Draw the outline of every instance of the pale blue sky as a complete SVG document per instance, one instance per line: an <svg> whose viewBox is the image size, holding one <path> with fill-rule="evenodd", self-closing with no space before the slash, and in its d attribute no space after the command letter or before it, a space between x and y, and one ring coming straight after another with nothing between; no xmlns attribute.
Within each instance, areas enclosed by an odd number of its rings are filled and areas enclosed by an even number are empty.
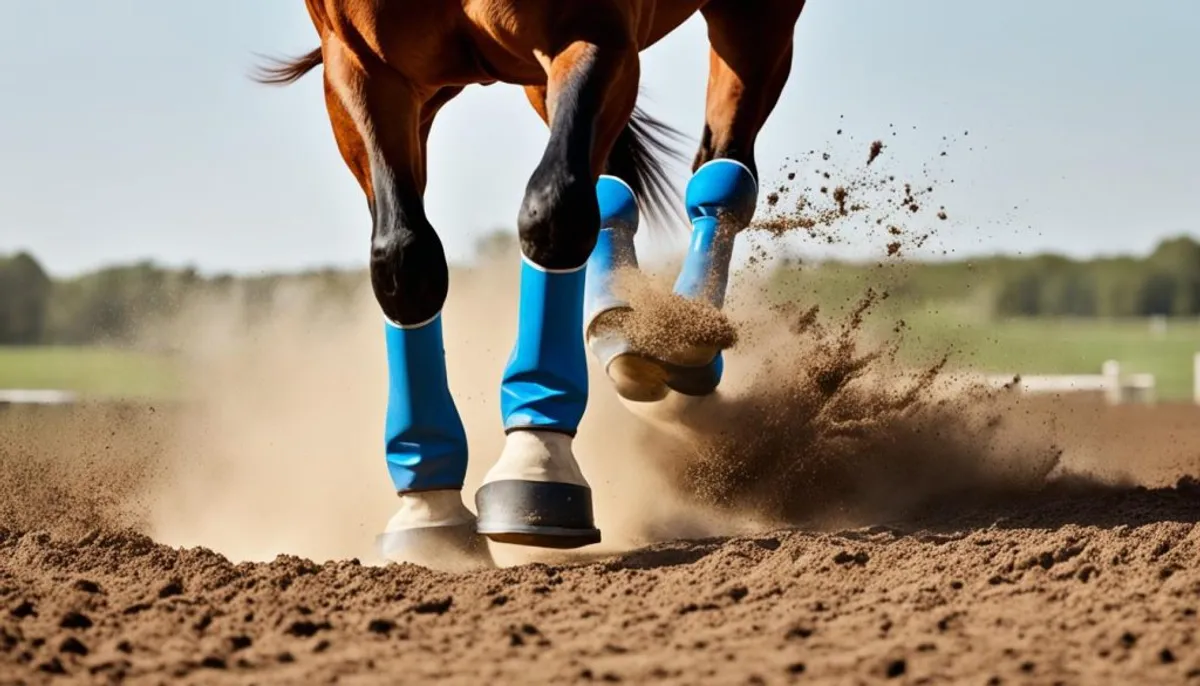
<svg viewBox="0 0 1200 686"><path fill-rule="evenodd" d="M1195 72L1200 59L1200 4L1175 0L1140 2L1057 0L989 3L959 0L812 0L799 24L794 74L757 150L766 183L784 157L827 145L840 125L856 136L855 147L887 134L889 122L905 133L887 153L899 174L915 172L930 158L944 165L938 177L957 181L939 190L955 221L939 238L953 254L1051 249L1076 254L1146 250L1165 234L1200 233L1200 95ZM257 52L295 54L316 44L301 0L211 0L190 3L159 0L0 0L0 253L29 248L56 274L68 274L109 262L146 258L216 270L286 269L317 264L362 265L367 252L368 218L360 192L335 152L315 74L289 89L264 88L245 78ZM478 234L513 223L527 176L539 158L546 133L517 88L501 85L471 89L446 109L432 133L428 207L453 259L465 257ZM696 19L643 56L648 109L695 137L699 132L707 64L703 27ZM971 132L946 158L937 158L941 136ZM868 254L877 247L864 239L835 249L842 255Z"/></svg>

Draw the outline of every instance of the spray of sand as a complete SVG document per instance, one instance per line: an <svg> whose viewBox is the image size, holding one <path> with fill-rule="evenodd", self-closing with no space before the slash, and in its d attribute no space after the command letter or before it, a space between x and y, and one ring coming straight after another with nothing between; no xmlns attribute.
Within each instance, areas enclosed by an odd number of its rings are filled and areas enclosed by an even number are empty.
<svg viewBox="0 0 1200 686"><path fill-rule="evenodd" d="M925 508L1033 493L1044 487L1061 463L1053 423L1030 413L1021 397L1000 389L988 389L945 373L942 359L923 369L907 369L895 362L896 340L871 344L860 328L876 296L870 294L841 321L825 322L816 307L750 313L741 323L742 339L730 360L728 380L717 394L703 399L674 398L670 403L630 407L653 427L644 439L644 453L654 457L677 493L715 510L753 516L765 523L822 527L854 526L919 515Z"/></svg>
<svg viewBox="0 0 1200 686"><path fill-rule="evenodd" d="M139 528L147 526L149 485L163 476L165 446L170 438L173 423L154 409L140 405L87 404L70 408L0 407L0 531L44 531L79 537L100 528Z"/></svg>

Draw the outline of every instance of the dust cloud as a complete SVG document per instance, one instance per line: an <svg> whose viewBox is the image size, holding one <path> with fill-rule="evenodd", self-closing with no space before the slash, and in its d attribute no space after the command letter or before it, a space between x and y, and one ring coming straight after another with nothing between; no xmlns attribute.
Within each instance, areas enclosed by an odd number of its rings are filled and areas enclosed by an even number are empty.
<svg viewBox="0 0 1200 686"><path fill-rule="evenodd" d="M731 534L784 523L831 528L906 516L951 499L1036 491L1059 463L1050 423L1021 415L1018 397L949 385L936 361L927 369L905 370L892 359L893 341L868 342L860 326L874 301L868 298L841 321L823 321L819 311L802 306L770 307L755 292L756 274L738 274L728 318L713 318L721 331L736 325L738 340L727 356L727 380L717 396L644 406L622 403L591 359L592 396L575 448L593 490L604 543L581 554L608 552L663 540ZM395 503L380 452L386 378L380 314L366 289L349 309L322 312L304 292L283 293L265 322L249 328L239 326L240 313L223 303L208 303L180 318L187 374L186 403L170 436L169 462L153 483L149 533L167 545L205 546L235 559L267 559L284 552L319 559L355 557L373 561L372 539ZM445 320L449 379L472 444L466 501L503 446L498 386L515 331L518 260L498 255L475 269L454 274ZM692 306L669 293L666 268L661 275L623 281L634 299L661 312ZM557 559L570 554L492 545L500 563Z"/></svg>

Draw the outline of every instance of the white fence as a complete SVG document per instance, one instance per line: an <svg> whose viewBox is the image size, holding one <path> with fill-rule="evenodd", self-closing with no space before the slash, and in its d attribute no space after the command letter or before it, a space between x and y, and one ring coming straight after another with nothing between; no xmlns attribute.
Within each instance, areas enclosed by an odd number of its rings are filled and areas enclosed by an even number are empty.
<svg viewBox="0 0 1200 686"><path fill-rule="evenodd" d="M1153 374L1140 373L1123 375L1118 361L1108 360L1102 366L1101 373L1093 375L1043 375L991 374L982 376L983 382L997 388L1011 384L1020 392L1034 394L1078 392L1102 393L1109 404L1140 403L1152 404L1156 401L1156 380ZM0 389L0 407L15 405L68 405L77 402L79 398L76 393L66 391L45 389ZM1200 406L1200 351L1193 359L1193 401Z"/></svg>
<svg viewBox="0 0 1200 686"><path fill-rule="evenodd" d="M23 389L0 389L0 406L13 405L65 405L74 403L78 401L78 395L72 392L58 390L40 389L29 390Z"/></svg>
<svg viewBox="0 0 1200 686"><path fill-rule="evenodd" d="M1194 357L1193 374L1193 399L1196 404L1200 405L1200 353L1196 353Z"/></svg>
<svg viewBox="0 0 1200 686"><path fill-rule="evenodd" d="M1012 384L1021 392L1035 394L1049 393L1090 392L1102 393L1109 404L1142 403L1151 404L1156 401L1156 380L1153 374L1140 373L1123 376L1119 362L1110 359L1102 365L1101 373L1093 375L985 375L985 383L997 387ZM1195 400L1200 404L1200 376L1196 382L1197 395ZM1200 375L1200 352L1195 359L1196 372Z"/></svg>

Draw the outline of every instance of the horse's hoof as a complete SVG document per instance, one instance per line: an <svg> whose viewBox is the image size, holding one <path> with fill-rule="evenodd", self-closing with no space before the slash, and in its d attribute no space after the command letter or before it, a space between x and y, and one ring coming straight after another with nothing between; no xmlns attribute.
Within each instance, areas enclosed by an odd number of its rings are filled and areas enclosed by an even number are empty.
<svg viewBox="0 0 1200 686"><path fill-rule="evenodd" d="M715 392L721 380L722 358L718 352L708 363L697 365L687 365L675 363L636 353L629 352L616 355L607 366L606 371L617 392L623 399L634 402L655 402L663 400L670 391L689 396L705 396Z"/></svg>
<svg viewBox="0 0 1200 686"><path fill-rule="evenodd" d="M389 562L410 563L441 571L462 572L495 567L486 540L476 531L476 518L462 503L460 490L439 490L401 494L401 506L388 524L384 532L376 537L376 550L380 557Z"/></svg>
<svg viewBox="0 0 1200 686"><path fill-rule="evenodd" d="M601 533L593 524L591 491L588 487L575 484L539 481L515 480L500 480L483 484L476 493L475 500L479 515L477 531L493 541L517 545L561 549L573 549L601 542Z"/></svg>
<svg viewBox="0 0 1200 686"><path fill-rule="evenodd" d="M474 522L460 525L417 528L382 533L376 537L376 546L380 557L390 562L414 564L440 571L461 573L496 567L485 539L478 534Z"/></svg>
<svg viewBox="0 0 1200 686"><path fill-rule="evenodd" d="M567 434L531 428L509 431L504 449L493 467L485 477L475 496L479 533L496 542L559 549L576 548L600 542L600 533L593 523L591 491L573 455L572 448L573 437Z"/></svg>
<svg viewBox="0 0 1200 686"><path fill-rule="evenodd" d="M670 389L667 384L667 372L657 361L637 354L624 353L614 357L607 365L606 371L619 396L632 402L655 402L665 398Z"/></svg>
<svg viewBox="0 0 1200 686"><path fill-rule="evenodd" d="M617 321L604 317L610 313L603 313L592 326L587 338L587 343L592 353L603 365L619 396L630 402L656 402L664 399L670 391L689 396L704 396L714 392L722 379L723 361L721 350L711 348L698 348L681 353L675 360L669 361L635 348L621 330Z"/></svg>
<svg viewBox="0 0 1200 686"><path fill-rule="evenodd" d="M663 363L668 366L666 384L674 391L680 394L690 396L704 396L712 394L718 387L722 378L723 360L721 353L717 352L708 363L697 366Z"/></svg>

